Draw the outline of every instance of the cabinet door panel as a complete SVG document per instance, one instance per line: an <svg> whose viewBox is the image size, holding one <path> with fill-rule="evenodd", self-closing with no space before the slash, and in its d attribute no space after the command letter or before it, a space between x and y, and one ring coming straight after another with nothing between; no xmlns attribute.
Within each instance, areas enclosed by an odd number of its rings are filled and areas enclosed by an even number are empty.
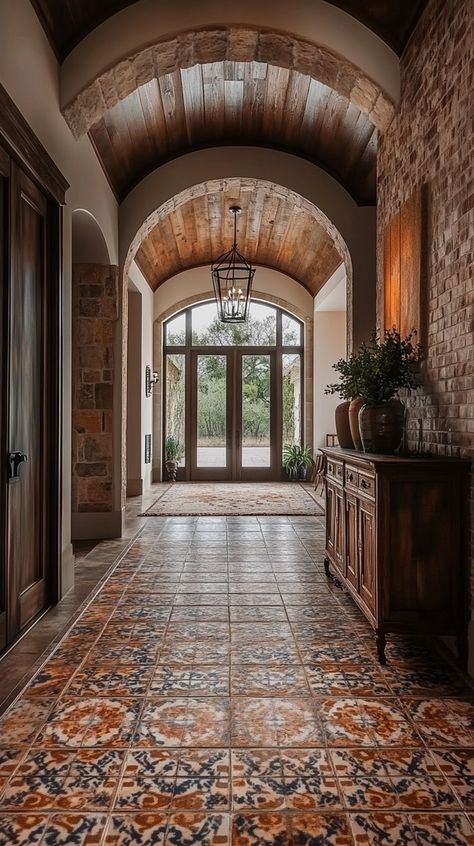
<svg viewBox="0 0 474 846"><path fill-rule="evenodd" d="M359 588L358 562L357 527L357 499L353 496L346 493L345 498L345 568L344 575L358 591Z"/></svg>
<svg viewBox="0 0 474 846"><path fill-rule="evenodd" d="M359 593L362 599L373 614L375 611L375 593L376 589L375 568L376 564L375 559L375 509L372 503L359 500L358 508L359 558Z"/></svg>
<svg viewBox="0 0 474 846"><path fill-rule="evenodd" d="M344 513L344 497L342 489L336 487L334 490L335 499L334 504L335 515L334 520L334 559L337 566L341 573L344 571Z"/></svg>
<svg viewBox="0 0 474 846"><path fill-rule="evenodd" d="M334 560L335 514L335 497L334 488L327 480L326 485L326 549L329 556Z"/></svg>

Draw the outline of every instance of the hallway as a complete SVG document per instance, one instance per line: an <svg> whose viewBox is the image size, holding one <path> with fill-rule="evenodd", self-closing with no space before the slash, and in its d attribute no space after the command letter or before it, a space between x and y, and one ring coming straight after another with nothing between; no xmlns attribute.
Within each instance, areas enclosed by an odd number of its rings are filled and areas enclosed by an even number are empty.
<svg viewBox="0 0 474 846"><path fill-rule="evenodd" d="M14 705L0 719L0 818L0 844L129 846L133 844L235 846L318 844L340 846L366 844L473 844L474 751L472 692L455 670L425 645L390 638L387 668L376 662L372 633L350 599L323 576L324 519L315 517L204 518L147 518L97 595Z"/></svg>

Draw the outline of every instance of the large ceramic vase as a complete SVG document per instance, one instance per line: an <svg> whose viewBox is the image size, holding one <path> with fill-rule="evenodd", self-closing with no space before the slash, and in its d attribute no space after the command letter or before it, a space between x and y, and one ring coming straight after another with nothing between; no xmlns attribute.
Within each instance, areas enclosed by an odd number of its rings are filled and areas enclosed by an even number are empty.
<svg viewBox="0 0 474 846"><path fill-rule="evenodd" d="M352 400L349 406L349 420L350 430L355 449L361 452L363 448L359 428L359 411L366 402L364 398L359 396Z"/></svg>
<svg viewBox="0 0 474 846"><path fill-rule="evenodd" d="M345 449L354 449L354 442L351 433L349 421L349 411L350 401L346 400L338 405L335 410L335 425L339 446Z"/></svg>
<svg viewBox="0 0 474 846"><path fill-rule="evenodd" d="M379 454L392 454L400 447L403 438L405 421L405 407L399 399L394 398L386 402L376 405L367 403L359 410L359 426L364 452Z"/></svg>

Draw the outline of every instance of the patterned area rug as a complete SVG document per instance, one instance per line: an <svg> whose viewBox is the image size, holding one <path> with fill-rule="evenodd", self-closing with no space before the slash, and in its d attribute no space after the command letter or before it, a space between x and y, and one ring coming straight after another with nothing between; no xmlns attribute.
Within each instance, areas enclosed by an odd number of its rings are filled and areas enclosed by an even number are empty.
<svg viewBox="0 0 474 846"><path fill-rule="evenodd" d="M142 516L318 516L324 513L321 507L313 497L308 487L298 483L215 483L179 482L169 486Z"/></svg>

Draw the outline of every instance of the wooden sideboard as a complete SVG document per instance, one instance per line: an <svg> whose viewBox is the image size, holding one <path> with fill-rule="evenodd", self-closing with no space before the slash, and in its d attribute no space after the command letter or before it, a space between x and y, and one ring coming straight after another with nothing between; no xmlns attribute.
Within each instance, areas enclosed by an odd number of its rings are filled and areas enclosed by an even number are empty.
<svg viewBox="0 0 474 846"><path fill-rule="evenodd" d="M331 576L330 565L334 569L336 577L347 589L374 629L380 663L385 663L386 633L456 635L460 662L465 665L467 657L468 578L465 565L466 550L465 539L468 460L446 458L382 456L335 448L322 448L327 460L326 493L326 574Z"/></svg>

